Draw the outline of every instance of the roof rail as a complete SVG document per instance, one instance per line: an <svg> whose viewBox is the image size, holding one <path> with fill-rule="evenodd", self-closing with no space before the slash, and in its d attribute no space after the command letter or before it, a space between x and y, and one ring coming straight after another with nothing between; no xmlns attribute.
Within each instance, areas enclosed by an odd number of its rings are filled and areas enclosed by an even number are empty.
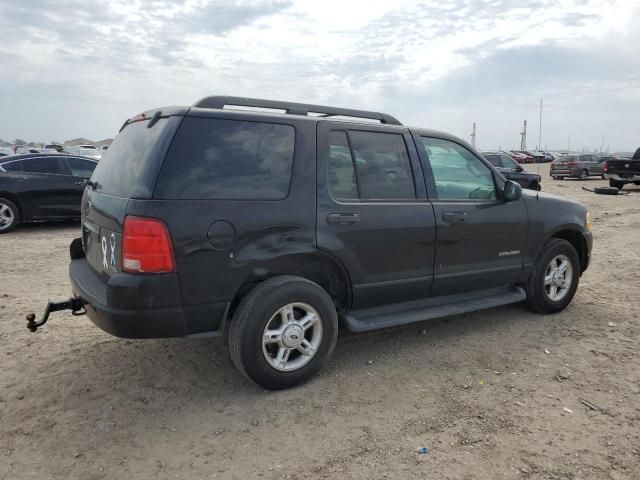
<svg viewBox="0 0 640 480"><path fill-rule="evenodd" d="M372 119L384 124L397 125L403 124L393 116L383 113L318 105L261 99L243 97L223 96L209 96L200 100L193 105L194 107L205 108L222 109L225 105L274 109L284 110L287 114L300 115L307 115L310 113L316 113L323 117L339 116Z"/></svg>

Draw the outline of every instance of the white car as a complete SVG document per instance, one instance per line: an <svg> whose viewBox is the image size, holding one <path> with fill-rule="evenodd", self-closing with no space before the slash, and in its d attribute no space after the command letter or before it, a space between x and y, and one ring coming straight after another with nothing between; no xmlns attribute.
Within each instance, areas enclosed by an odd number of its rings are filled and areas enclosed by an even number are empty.
<svg viewBox="0 0 640 480"><path fill-rule="evenodd" d="M5 147L0 147L0 157L9 156L14 155L13 149Z"/></svg>
<svg viewBox="0 0 640 480"><path fill-rule="evenodd" d="M66 147L64 149L65 153L92 158L98 160L101 158L102 154L98 151L94 145L80 145L76 146Z"/></svg>

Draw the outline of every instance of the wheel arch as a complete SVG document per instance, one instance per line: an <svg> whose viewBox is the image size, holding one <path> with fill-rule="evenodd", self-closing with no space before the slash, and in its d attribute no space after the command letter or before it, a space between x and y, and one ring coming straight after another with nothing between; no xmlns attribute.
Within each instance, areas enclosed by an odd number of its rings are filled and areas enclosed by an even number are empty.
<svg viewBox="0 0 640 480"><path fill-rule="evenodd" d="M547 241L553 238L563 239L571 244L575 249L579 257L581 270L581 274L586 270L589 261L588 254L588 248L587 241L580 230L573 228L564 228L557 231L552 234Z"/></svg>
<svg viewBox="0 0 640 480"><path fill-rule="evenodd" d="M0 198L4 198L11 201L11 202L15 204L18 209L19 216L18 220L23 222L24 218L24 213L22 205L20 203L18 196L14 194L8 192L2 191L0 191Z"/></svg>
<svg viewBox="0 0 640 480"><path fill-rule="evenodd" d="M330 254L319 250L313 252L288 258L286 262L278 262L279 265L287 264L287 268L265 266L253 269L238 287L229 303L224 321L226 330L242 298L257 285L275 276L290 275L307 279L317 284L327 292L333 301L337 311L347 310L352 302L352 283L347 271L339 260Z"/></svg>

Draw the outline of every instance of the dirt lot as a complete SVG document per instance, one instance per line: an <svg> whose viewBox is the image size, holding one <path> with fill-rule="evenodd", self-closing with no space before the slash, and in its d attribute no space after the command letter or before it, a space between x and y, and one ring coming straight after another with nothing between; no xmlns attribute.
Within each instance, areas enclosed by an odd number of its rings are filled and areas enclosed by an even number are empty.
<svg viewBox="0 0 640 480"><path fill-rule="evenodd" d="M640 310L638 306L640 279L640 190L619 197L597 196L580 189L605 184L601 181L552 181L542 165L543 189L588 203L594 215L595 244L592 265L584 276L572 305L563 313L546 317L530 313L518 305L408 327L342 338L331 361L318 378L303 387L283 392L268 392L254 386L235 371L222 340L192 339L130 341L113 338L97 329L85 318L58 313L42 331L31 335L25 328L24 314L36 310L39 314L47 298L66 298L70 290L66 273L68 244L78 233L78 223L28 226L0 238L0 479L47 478L75 479L254 478L308 478L569 479L640 479ZM592 402L597 410L588 409L579 399ZM427 454L415 453L422 446L430 448Z"/></svg>

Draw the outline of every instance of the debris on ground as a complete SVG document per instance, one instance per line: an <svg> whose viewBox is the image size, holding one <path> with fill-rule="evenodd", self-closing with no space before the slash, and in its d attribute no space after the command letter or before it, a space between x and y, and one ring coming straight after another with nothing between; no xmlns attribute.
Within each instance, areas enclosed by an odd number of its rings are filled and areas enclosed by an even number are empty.
<svg viewBox="0 0 640 480"><path fill-rule="evenodd" d="M583 398L579 398L580 402L584 405L590 410L599 412L605 414L610 414L606 410L590 401L587 400Z"/></svg>
<svg viewBox="0 0 640 480"><path fill-rule="evenodd" d="M568 413L573 413L573 410L572 410L567 407L563 407L563 411L564 411Z"/></svg>
<svg viewBox="0 0 640 480"><path fill-rule="evenodd" d="M418 454L428 454L429 452L429 448L427 447L420 447L417 451Z"/></svg>

